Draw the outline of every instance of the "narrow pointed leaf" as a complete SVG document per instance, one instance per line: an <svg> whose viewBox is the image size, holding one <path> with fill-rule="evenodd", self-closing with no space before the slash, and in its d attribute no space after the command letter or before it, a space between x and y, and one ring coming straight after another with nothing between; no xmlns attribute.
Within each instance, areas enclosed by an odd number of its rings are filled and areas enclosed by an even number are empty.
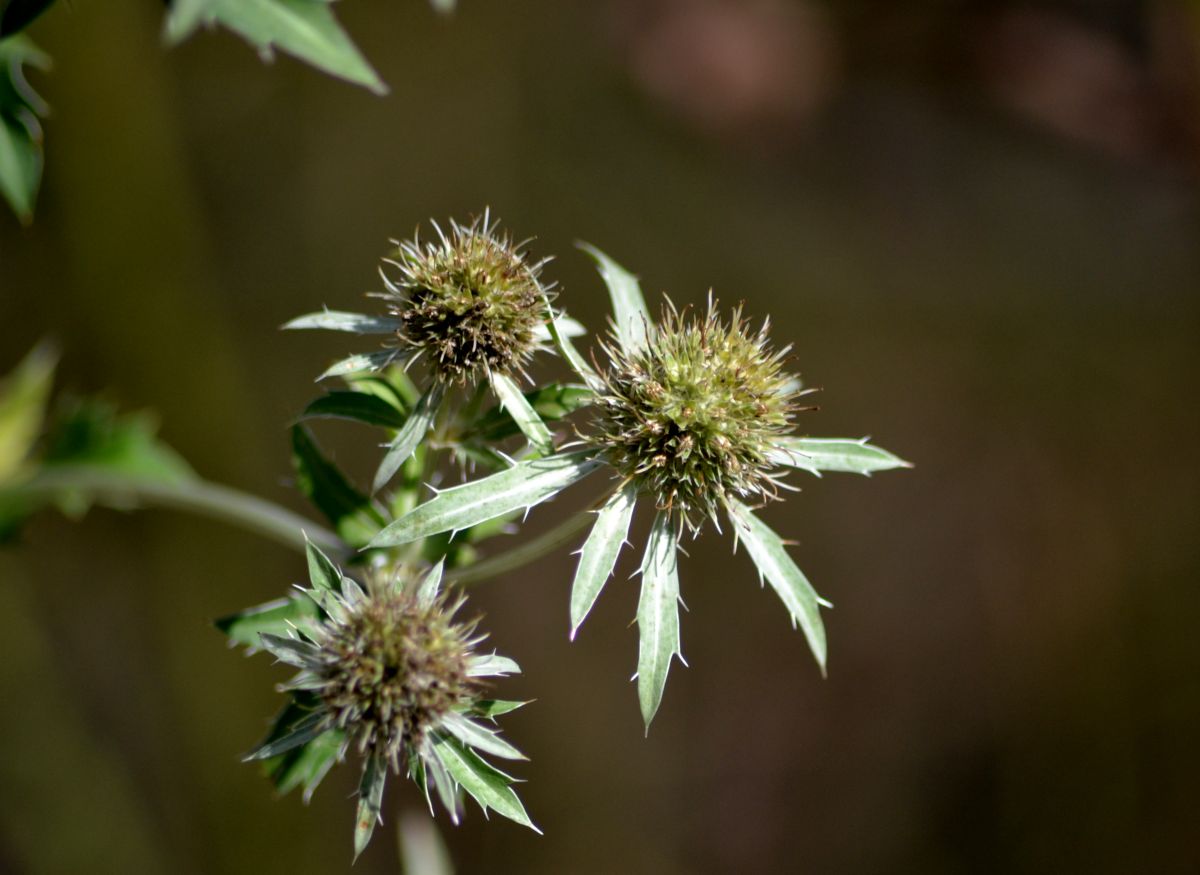
<svg viewBox="0 0 1200 875"><path fill-rule="evenodd" d="M580 337L588 334L585 326L577 320L560 313L555 320L556 327L563 337L569 339ZM543 342L553 341L553 336L547 324L540 324L534 328L534 336L536 340Z"/></svg>
<svg viewBox="0 0 1200 875"><path fill-rule="evenodd" d="M309 668L319 665L316 656L317 651L312 645L291 637L264 632L259 634L262 646L279 660L298 668Z"/></svg>
<svg viewBox="0 0 1200 875"><path fill-rule="evenodd" d="M467 670L468 677L501 676L511 674L517 674L521 671L518 664L510 658L493 653L489 655L477 656L473 658Z"/></svg>
<svg viewBox="0 0 1200 875"><path fill-rule="evenodd" d="M261 647L260 634L265 632L285 636L293 627L304 628L306 624L317 619L318 611L316 604L305 595L297 594L288 598L277 600L222 617L214 621L214 625L233 642L256 650Z"/></svg>
<svg viewBox="0 0 1200 875"><path fill-rule="evenodd" d="M328 310L306 314L291 320L281 327L285 330L312 329L337 331L358 334L394 334L404 326L398 318L373 316L350 312Z"/></svg>
<svg viewBox="0 0 1200 875"><path fill-rule="evenodd" d="M342 593L342 575L340 571L328 557L314 544L306 539L306 557L309 576L312 587L317 590L323 589L335 593Z"/></svg>
<svg viewBox="0 0 1200 875"><path fill-rule="evenodd" d="M445 490L380 531L368 546L375 547L389 547L407 543L447 531L460 531L515 510L535 506L596 470L602 463L588 451L557 455L519 463L510 468L476 481Z"/></svg>
<svg viewBox="0 0 1200 875"><path fill-rule="evenodd" d="M463 744L489 754L503 758L517 760L527 759L524 755L499 737L496 731L479 725L458 713L451 712L442 719L441 727L460 740Z"/></svg>
<svg viewBox="0 0 1200 875"><path fill-rule="evenodd" d="M400 467L413 453L431 428L439 410L444 393L444 387L439 383L435 383L419 400L393 441L389 444L387 452L376 473L373 485L373 491L378 492L390 481Z"/></svg>
<svg viewBox="0 0 1200 875"><path fill-rule="evenodd" d="M0 484L10 479L25 463L43 426L47 404L52 388L57 356L46 344L40 344L32 349L10 374L0 380Z"/></svg>
<svg viewBox="0 0 1200 875"><path fill-rule="evenodd" d="M590 386L597 386L601 384L595 372L582 356L575 349L564 329L560 327L559 318L554 315L554 311L544 290L542 294L543 305L548 316L546 326L549 333L563 358L574 371Z"/></svg>
<svg viewBox="0 0 1200 875"><path fill-rule="evenodd" d="M637 495L637 488L631 482L614 494L599 512L581 553L579 563L572 586L570 605L571 638L574 638L611 574L629 531Z"/></svg>
<svg viewBox="0 0 1200 875"><path fill-rule="evenodd" d="M323 713L316 712L310 714L294 724L286 734L280 737L263 744L246 757L247 761L268 759L293 749L309 742L321 735L326 730L322 728L323 724Z"/></svg>
<svg viewBox="0 0 1200 875"><path fill-rule="evenodd" d="M384 349L370 353L352 355L333 364L317 378L317 382L332 377L346 376L363 372L373 372L383 368L402 357L401 351Z"/></svg>
<svg viewBox="0 0 1200 875"><path fill-rule="evenodd" d="M477 700L469 707L469 713L475 716L489 718L494 718L515 710L529 703L525 701L503 700L488 699L490 700Z"/></svg>
<svg viewBox="0 0 1200 875"><path fill-rule="evenodd" d="M729 517L761 576L767 580L783 601L790 614L794 625L799 624L824 675L826 667L827 649L826 636L819 610L821 605L829 606L819 596L787 552L781 539L739 502L730 501L728 507Z"/></svg>
<svg viewBox="0 0 1200 875"><path fill-rule="evenodd" d="M301 415L302 420L318 418L330 418L350 420L387 428L396 429L402 427L406 419L403 411L377 395L352 391L333 391L310 402Z"/></svg>
<svg viewBox="0 0 1200 875"><path fill-rule="evenodd" d="M596 247L581 242L578 246L596 261L600 274L608 289L612 301L617 338L623 350L630 354L646 347L649 332L653 330L653 323L637 278Z"/></svg>
<svg viewBox="0 0 1200 875"><path fill-rule="evenodd" d="M545 456L553 452L553 443L549 430L516 384L510 377L500 374L492 374L491 383L502 406L528 440L533 448Z"/></svg>
<svg viewBox="0 0 1200 875"><path fill-rule="evenodd" d="M355 860L364 851L377 824L381 819L382 798L387 775L387 765L386 758L379 754L373 754L365 761L358 793L359 797L354 835Z"/></svg>
<svg viewBox="0 0 1200 875"><path fill-rule="evenodd" d="M304 787L303 800L307 804L315 790L336 762L343 735L338 731L332 730L323 734L301 748L296 748L283 755L269 771L270 776L278 793L285 794L299 786Z"/></svg>
<svg viewBox="0 0 1200 875"><path fill-rule="evenodd" d="M668 515L660 513L653 524L641 567L642 581L637 614L637 623L639 628L638 687L639 702L647 731L661 703L672 658L680 655L679 590L677 563L677 535Z"/></svg>
<svg viewBox="0 0 1200 875"><path fill-rule="evenodd" d="M784 437L776 440L777 452L772 455L772 461L808 471L819 477L821 471L858 473L869 476L872 472L913 466L909 463L879 447L867 443L867 438L857 439L843 439Z"/></svg>
<svg viewBox="0 0 1200 875"><path fill-rule="evenodd" d="M338 23L328 0L176 0L167 16L166 35L169 42L176 43L186 38L201 25L218 23L239 34L268 57L272 48L277 48L327 73L365 87L378 94L386 94L387 88Z"/></svg>
<svg viewBox="0 0 1200 875"><path fill-rule="evenodd" d="M429 607L434 603L441 585L443 574L444 560L439 560L427 573L418 586L416 596L419 604L423 607Z"/></svg>
<svg viewBox="0 0 1200 875"><path fill-rule="evenodd" d="M456 740L439 734L434 736L433 747L436 755L452 778L486 810L491 809L512 820L540 832L532 823L519 799L510 786L513 780L483 760L479 756Z"/></svg>
<svg viewBox="0 0 1200 875"><path fill-rule="evenodd" d="M461 815L461 802L460 795L452 778L440 760L435 757L427 761L428 772L436 792L443 806L449 814L453 823L458 825ZM433 742L429 741L428 750L433 751Z"/></svg>

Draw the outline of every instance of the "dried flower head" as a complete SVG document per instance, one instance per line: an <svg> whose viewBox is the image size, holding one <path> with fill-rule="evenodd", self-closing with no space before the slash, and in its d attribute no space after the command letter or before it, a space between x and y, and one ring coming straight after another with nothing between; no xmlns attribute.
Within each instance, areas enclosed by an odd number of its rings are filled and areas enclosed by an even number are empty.
<svg viewBox="0 0 1200 875"><path fill-rule="evenodd" d="M707 312L701 319L666 304L658 325L644 345L625 350L615 337L603 345L610 366L598 370L604 385L594 404L596 427L587 442L604 451L612 465L641 491L655 497L658 507L697 528L697 518L715 517L728 497L776 498L776 443L790 428L799 382L783 371L782 362L787 350L772 351L767 339L768 322L753 333L737 308L728 322L721 321L710 298Z"/></svg>
<svg viewBox="0 0 1200 875"><path fill-rule="evenodd" d="M532 826L516 795L507 787L512 781L483 760L478 751L514 760L525 757L472 717L493 718L522 704L482 699L482 678L520 671L513 661L497 655L472 652L483 637L474 635L474 624L456 624L452 617L463 601L448 605L439 594L441 563L417 582L403 574L371 577L365 586L342 575L315 546L309 545L311 589L302 590L307 604L317 606L317 615L297 616L288 635L260 633L262 647L300 672L282 688L295 696L268 738L249 757L263 760L287 754L281 768L299 770L309 794L332 764L354 750L364 761L355 840L356 854L366 846L379 816L386 773L407 773L427 793L434 789L457 822L459 786L480 802L521 823ZM290 787L289 776L275 773L277 784Z"/></svg>
<svg viewBox="0 0 1200 875"><path fill-rule="evenodd" d="M439 240L423 244L418 239L397 243L397 250L384 262L397 270L398 276L383 272L387 291L382 294L390 313L403 323L397 334L402 346L425 355L436 377L448 383L474 383L488 373L510 374L521 373L528 358L539 347L538 330L544 321L543 292L538 279L543 262L531 263L520 245L514 245L510 237L498 233L487 212L467 226L451 220L449 234L433 223Z"/></svg>

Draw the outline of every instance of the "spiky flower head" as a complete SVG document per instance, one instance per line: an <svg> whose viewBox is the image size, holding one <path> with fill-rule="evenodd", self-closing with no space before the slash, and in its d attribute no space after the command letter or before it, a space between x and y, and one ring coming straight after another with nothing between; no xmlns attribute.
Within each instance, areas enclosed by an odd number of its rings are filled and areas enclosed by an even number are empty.
<svg viewBox="0 0 1200 875"><path fill-rule="evenodd" d="M521 373L528 358L539 347L538 330L544 321L543 289L538 278L543 262L531 262L521 245L499 232L487 212L466 226L451 219L448 234L435 223L438 240L422 244L419 238L397 243L397 249L384 263L395 270L383 272L387 290L382 295L390 313L403 323L397 333L402 346L426 355L435 376L445 383L472 383L489 373L506 374Z"/></svg>
<svg viewBox="0 0 1200 875"><path fill-rule="evenodd" d="M451 619L458 604L448 610L444 597L423 604L410 589L374 581L366 591L353 586L342 597L340 616L314 626L311 635L316 657L292 687L312 691L320 700L325 728L342 730L347 744L362 755L383 754L395 772L400 771L408 751L420 749L430 728L435 726L458 705L478 694L478 685L468 675L472 626L455 624Z"/></svg>
<svg viewBox="0 0 1200 875"><path fill-rule="evenodd" d="M614 341L602 344L610 363L598 371L603 385L594 407L597 427L587 441L603 451L620 474L657 500L658 506L696 529L704 517L715 517L728 497L774 498L777 492L774 457L777 439L789 431L799 383L782 368L786 350L773 351L767 339L768 322L754 332L738 307L727 322L720 319L712 299L703 317L665 304L658 326L647 333L646 342L631 349Z"/></svg>
<svg viewBox="0 0 1200 875"><path fill-rule="evenodd" d="M450 603L440 594L441 563L418 580L406 571L369 577L365 585L343 576L314 545L308 545L312 588L302 590L304 598L290 604L315 606L316 613L296 613L288 636L262 631L260 644L280 660L298 668L300 672L281 688L294 696L265 742L249 758L269 759L288 754L273 777L284 788L303 781L309 794L335 760L343 760L352 750L364 760L354 847L361 853L378 822L387 772L407 773L428 795L433 788L457 822L460 786L484 806L532 827L525 810L509 786L512 781L481 758L480 752L514 760L524 756L475 718L491 719L523 703L482 699L482 679L520 671L514 662L494 654L475 654L475 623L459 624L452 619L463 600ZM262 613L248 612L251 621Z"/></svg>

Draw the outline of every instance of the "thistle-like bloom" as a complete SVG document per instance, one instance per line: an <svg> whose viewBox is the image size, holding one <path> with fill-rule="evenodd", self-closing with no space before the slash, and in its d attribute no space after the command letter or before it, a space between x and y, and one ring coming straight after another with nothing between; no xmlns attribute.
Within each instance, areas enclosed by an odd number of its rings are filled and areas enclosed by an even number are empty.
<svg viewBox="0 0 1200 875"><path fill-rule="evenodd" d="M472 649L481 641L472 624L456 624L452 617L462 602L449 606L439 592L441 563L415 583L375 577L365 586L344 577L315 546L309 545L311 588L300 591L315 611L292 619L285 635L262 631L260 644L280 660L300 670L282 689L294 694L270 735L248 759L276 759L276 782L287 779L277 771L296 772L310 794L334 761L353 753L363 760L355 838L356 856L365 847L379 818L387 772L406 773L429 795L432 787L457 823L460 787L483 805L532 828L524 808L510 786L512 780L479 757L481 752L508 759L525 758L491 729L471 718L492 718L521 704L484 699L481 679L519 671L515 663L497 655L477 655Z"/></svg>
<svg viewBox="0 0 1200 875"><path fill-rule="evenodd" d="M818 607L825 605L786 551L782 540L753 514L745 502L759 504L777 496L777 485L789 468L867 473L908 465L891 453L858 440L800 438L788 435L801 383L782 369L785 350L773 351L766 338L767 326L753 332L737 310L729 321L721 321L711 304L704 317L689 316L668 306L660 325L651 321L637 279L599 251L590 248L614 303L614 341L606 347L608 363L597 371L585 363L552 319L550 326L560 351L594 392L594 429L583 437L583 449L520 462L494 475L441 492L382 530L368 546L389 548L441 532L462 530L488 519L539 504L603 466L613 470L615 487L601 508L581 552L569 603L573 637L612 572L628 533L639 496L654 502L656 515L641 563L642 584L637 614L639 630L638 695L647 727L660 705L671 660L680 654L677 557L680 536L685 526L696 535L706 518L725 517L757 567L785 603L794 624L800 625L823 672L827 642Z"/></svg>
<svg viewBox="0 0 1200 875"><path fill-rule="evenodd" d="M382 489L430 431L448 389L487 383L536 452L553 452L553 436L516 383L533 353L548 348L548 290L538 279L545 261L532 261L522 247L498 231L487 210L482 217L465 226L451 220L448 233L435 223L437 241L422 243L419 237L398 243L380 271L386 290L370 296L384 300L387 315L375 316L345 312L325 311L301 316L285 324L284 329L321 329L386 336L383 350L350 356L329 367L318 379L379 370L398 362L406 367L424 359L430 378L403 427L398 429L374 478L374 491ZM575 323L565 322L564 330L575 332Z"/></svg>

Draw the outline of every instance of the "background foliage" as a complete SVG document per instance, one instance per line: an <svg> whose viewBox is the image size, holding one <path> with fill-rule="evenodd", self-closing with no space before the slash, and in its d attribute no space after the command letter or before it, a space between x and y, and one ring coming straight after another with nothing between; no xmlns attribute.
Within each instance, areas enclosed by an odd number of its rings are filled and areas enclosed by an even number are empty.
<svg viewBox="0 0 1200 875"><path fill-rule="evenodd" d="M507 718L506 730L531 757L522 796L546 837L471 816L451 844L461 871L789 871L800 858L815 871L1173 871L1193 866L1200 702L1194 510L1200 467L1185 446L1200 424L1189 391L1197 373L1196 28L1184 3L762 3L781 18L766 28L718 3L472 3L445 20L422 4L352 0L337 15L392 90L384 100L283 58L266 67L234 36L203 34L166 52L156 3L56 5L28 31L57 65L31 82L53 108L36 223L0 222L0 371L7 371L46 333L60 341L63 384L159 412L164 435L202 475L303 506L288 484L289 423L309 400L315 359L344 354L339 337L298 339L273 330L289 316L378 287L374 260L422 219L495 207L515 234L535 234L584 323L599 325L607 302L575 238L594 240L680 303L701 302L709 285L796 341L797 368L824 390L812 432L859 434L864 423L919 467L897 479L818 481L764 518L802 541L795 555L832 600L830 680L822 682L769 591L746 598L745 562L715 538L691 548L685 657L647 741L630 688L611 663L633 649L636 587L616 579L573 645L566 641L565 602L574 561L560 555L474 593L497 647L526 669L503 692L539 701ZM305 573L299 558L239 532L188 517L95 512L82 527L42 516L19 551L0 552L0 690L10 707L0 733L0 870L341 871L351 774L303 809L295 798L277 802L240 757L274 705L278 669L231 655L205 619L274 596ZM358 476L359 433L348 427L327 442ZM378 839L355 871L394 871L394 850ZM756 79L757 57L781 61Z"/></svg>

